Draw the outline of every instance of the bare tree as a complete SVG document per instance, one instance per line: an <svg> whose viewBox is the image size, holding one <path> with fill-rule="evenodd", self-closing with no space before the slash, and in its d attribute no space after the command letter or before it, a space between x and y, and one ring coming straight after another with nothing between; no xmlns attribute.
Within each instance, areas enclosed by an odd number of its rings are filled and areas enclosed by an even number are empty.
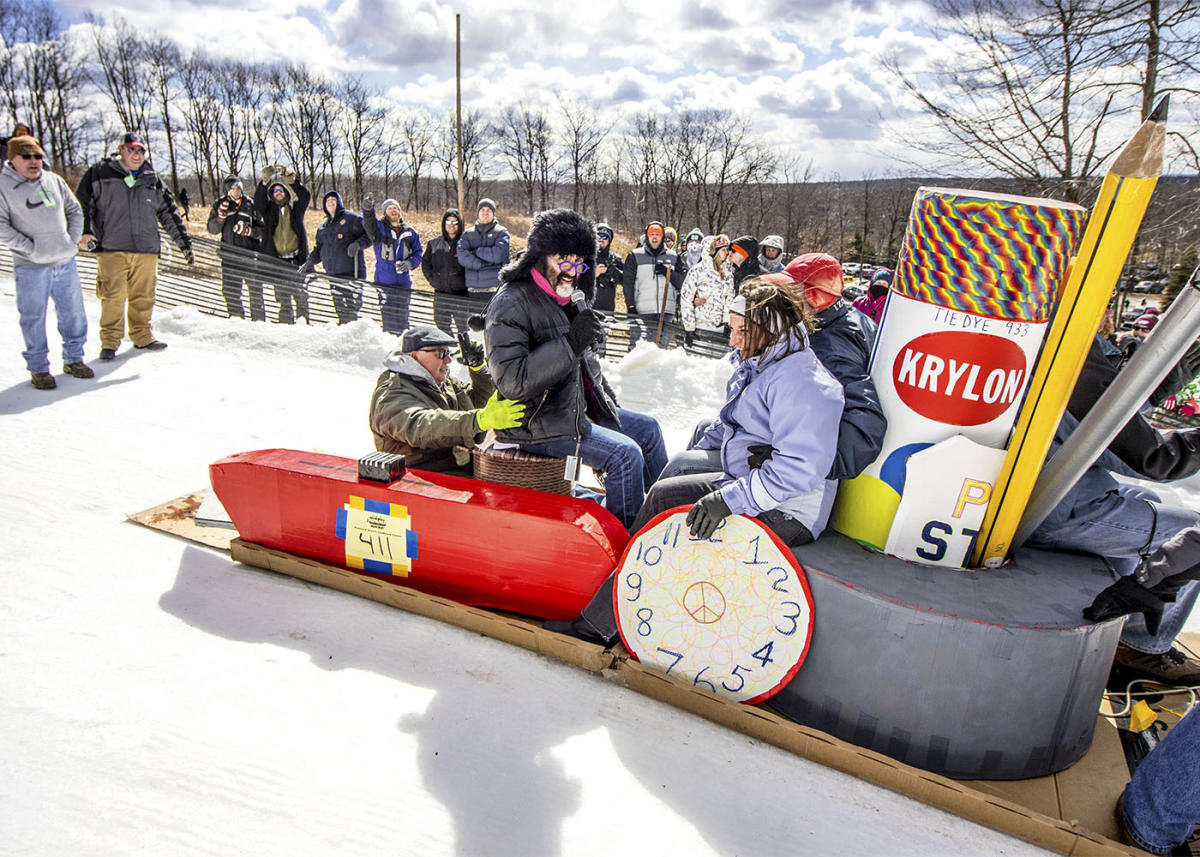
<svg viewBox="0 0 1200 857"><path fill-rule="evenodd" d="M84 16L90 25L96 49L95 59L98 67L97 84L113 103L120 125L126 130L136 130L150 138L149 118L154 93L145 83L149 73L147 63L147 41L123 19L117 18L113 24L106 24L103 19L89 12Z"/></svg>
<svg viewBox="0 0 1200 857"><path fill-rule="evenodd" d="M183 63L182 55L178 46L168 38L160 37L147 41L145 45L145 59L149 74L149 82L155 98L165 133L171 172L172 187L175 194L179 194L179 177L176 154L175 133L176 127L172 121L171 104L177 93L177 79Z"/></svg>
<svg viewBox="0 0 1200 857"><path fill-rule="evenodd" d="M300 180L310 188L318 188L318 165L324 166L324 153L321 141L327 128L322 124L328 113L329 88L325 81L310 72L302 66L293 64L273 71L272 90L287 94L286 98L277 102L279 121L279 142L287 158L297 169Z"/></svg>
<svg viewBox="0 0 1200 857"><path fill-rule="evenodd" d="M422 203L419 191L421 180L433 155L437 130L437 123L429 113L421 108L404 113L400 125L398 142L402 147L402 162L409 178L408 205L421 209ZM427 207L429 202L427 191L425 202Z"/></svg>
<svg viewBox="0 0 1200 857"><path fill-rule="evenodd" d="M598 153L610 130L608 126L595 121L595 113L584 105L569 101L560 95L558 101L560 112L564 122L563 145L573 184L572 208L583 212L587 182L598 174L596 164Z"/></svg>
<svg viewBox="0 0 1200 857"><path fill-rule="evenodd" d="M222 114L213 65L205 57L196 55L181 66L180 83L184 98L182 107L189 145L192 155L193 167L199 186L201 205L207 205L206 188L210 190L215 198L218 194L217 175L219 153L216 141Z"/></svg>
<svg viewBox="0 0 1200 857"><path fill-rule="evenodd" d="M363 185L364 174L380 155L383 148L384 110L372 103L373 95L359 77L351 77L341 82L336 89L336 97L340 102L340 112L342 128L354 183L355 198L361 202L364 196Z"/></svg>
<svg viewBox="0 0 1200 857"><path fill-rule="evenodd" d="M541 110L522 104L508 107L502 114L495 128L501 156L513 173L519 189L527 201L529 214L533 214L538 208L537 200L540 191L541 207L546 207L548 197L556 176L556 160L553 150L550 123Z"/></svg>

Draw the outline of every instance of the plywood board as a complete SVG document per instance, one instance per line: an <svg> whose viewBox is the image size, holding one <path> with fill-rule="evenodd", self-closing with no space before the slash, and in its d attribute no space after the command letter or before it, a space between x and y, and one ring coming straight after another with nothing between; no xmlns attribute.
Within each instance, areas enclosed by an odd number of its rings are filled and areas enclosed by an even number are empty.
<svg viewBox="0 0 1200 857"><path fill-rule="evenodd" d="M231 541L238 536L235 530L224 527L212 527L198 526L195 521L196 513L210 491L203 489L136 513L128 514L126 518L142 525L220 550L229 551Z"/></svg>

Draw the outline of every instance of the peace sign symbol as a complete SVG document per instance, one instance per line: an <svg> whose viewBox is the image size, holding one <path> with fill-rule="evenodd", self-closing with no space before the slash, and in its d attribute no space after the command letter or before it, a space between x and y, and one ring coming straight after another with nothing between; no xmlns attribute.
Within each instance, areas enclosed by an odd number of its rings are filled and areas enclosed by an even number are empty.
<svg viewBox="0 0 1200 857"><path fill-rule="evenodd" d="M726 611L726 601L724 595L716 585L708 581L701 581L691 585L685 592L683 598L683 607L694 620L701 624L711 624L720 620Z"/></svg>

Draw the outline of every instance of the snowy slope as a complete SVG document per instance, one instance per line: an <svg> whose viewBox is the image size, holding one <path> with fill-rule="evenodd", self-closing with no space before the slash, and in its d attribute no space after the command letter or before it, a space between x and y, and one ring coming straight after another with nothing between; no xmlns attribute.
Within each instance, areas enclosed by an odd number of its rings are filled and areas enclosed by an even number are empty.
<svg viewBox="0 0 1200 857"><path fill-rule="evenodd" d="M551 660L461 630L286 577L237 567L226 556L123 521L125 515L207 485L207 464L233 451L282 446L356 456L371 448L365 413L378 367L392 340L363 322L343 328L292 328L210 318L182 308L158 313L155 330L171 347L157 354L123 349L113 363L96 363L98 305L89 297L91 382L58 375L57 391L35 391L24 369L11 279L0 279L0 417L6 454L0 461L0 515L6 534L0 572L0 853L7 855L543 855L1042 854L1046 852L746 738ZM696 418L719 403L725 370L720 363L644 348L609 370L624 404L662 417L672 452L681 448ZM52 332L52 369L61 369Z"/></svg>

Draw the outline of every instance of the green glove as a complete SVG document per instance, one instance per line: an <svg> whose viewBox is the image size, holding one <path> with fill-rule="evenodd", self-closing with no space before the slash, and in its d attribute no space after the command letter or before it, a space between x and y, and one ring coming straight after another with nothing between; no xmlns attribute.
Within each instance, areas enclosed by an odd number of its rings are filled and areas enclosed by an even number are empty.
<svg viewBox="0 0 1200 857"><path fill-rule="evenodd" d="M493 393L483 408L479 409L476 413L476 421L481 430L514 428L520 426L525 410L525 406L522 402L514 400L500 400L497 393Z"/></svg>

